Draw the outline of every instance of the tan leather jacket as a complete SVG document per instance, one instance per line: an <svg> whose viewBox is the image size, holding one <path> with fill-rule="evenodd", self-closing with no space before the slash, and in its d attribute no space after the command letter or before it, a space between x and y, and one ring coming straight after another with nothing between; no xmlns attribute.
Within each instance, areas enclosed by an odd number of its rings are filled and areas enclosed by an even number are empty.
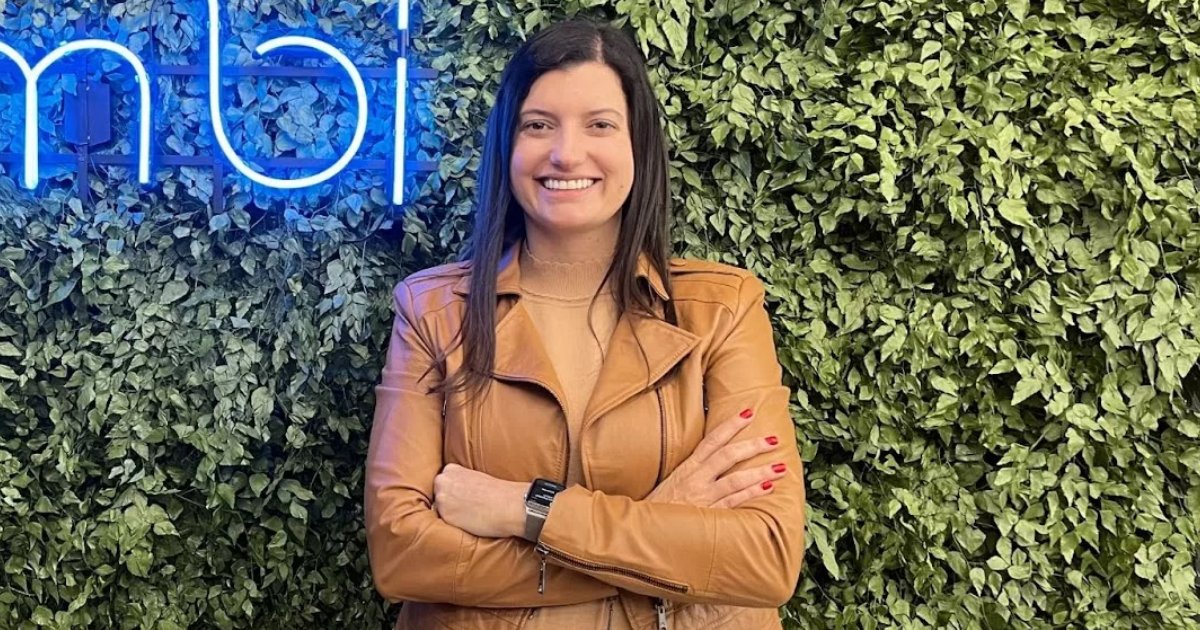
<svg viewBox="0 0 1200 630"><path fill-rule="evenodd" d="M537 331L520 301L518 258L513 247L504 257L497 280L496 379L481 398L426 393L443 375L437 368L426 373L438 351L451 345L460 325L469 288L467 264L449 264L419 272L396 285L394 326L377 399L366 473L365 510L370 560L376 588L386 599L405 602L398 628L520 628L539 606L570 604L617 596L631 627L637 630L660 628L653 602L664 600L669 628L780 628L777 609L793 595L804 552L805 496L802 468L764 300L764 285L746 270L708 262L676 259L669 262L679 326L656 319L626 315L619 320L584 418L580 446L585 483L565 489L554 501L537 546L521 539L480 539L442 521L431 508L434 476L450 462L508 480L565 479L568 436L560 388ZM782 448L744 463L738 469L783 461L789 470L771 493L730 510L640 501L684 460L708 431L748 407L755 411L753 422L734 439L778 435ZM647 289L665 299L663 282L643 259L639 273ZM463 360L461 348L448 356L447 369L454 372Z"/></svg>

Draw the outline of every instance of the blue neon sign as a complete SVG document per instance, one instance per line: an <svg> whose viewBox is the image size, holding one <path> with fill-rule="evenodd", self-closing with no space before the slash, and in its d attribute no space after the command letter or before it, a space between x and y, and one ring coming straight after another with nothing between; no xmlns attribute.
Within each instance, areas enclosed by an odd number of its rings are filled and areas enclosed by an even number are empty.
<svg viewBox="0 0 1200 630"><path fill-rule="evenodd" d="M0 41L0 53L12 60L20 69L25 79L24 165L22 183L28 189L35 188L39 178L39 149L37 119L38 105L37 81L50 66L67 55L78 51L99 50L112 52L123 58L133 67L139 86L139 128L137 169L139 183L149 184L149 150L150 112L149 78L143 65L134 53L124 46L106 40L86 39L64 44L51 52L35 65L31 67L21 54L6 44Z"/></svg>
<svg viewBox="0 0 1200 630"><path fill-rule="evenodd" d="M230 143L221 106L220 25L220 8L218 0L207 0L208 34L208 105L214 136L224 158L240 173L255 183L268 188L286 190L310 187L327 181L345 169L358 152L365 138L370 112L366 88L360 71L346 55L333 45L315 38L297 35L276 37L260 43L254 50L259 57L281 49L299 49L325 56L335 62L346 74L354 90L356 105L356 122L351 142L332 165L314 174L290 179L269 176L246 161ZM34 190L40 178L39 141L37 114L39 110L38 82L47 69L64 57L78 52L101 51L113 53L125 61L133 70L138 88L138 130L136 164L138 183L150 184L150 131L151 127L150 76L139 58L130 49L116 42L100 39L83 39L61 44L32 67L20 52L0 41L0 54L16 64L25 81L22 186ZM392 203L403 203L405 105L407 90L407 59L403 56L396 58L395 79L397 83L393 135ZM397 0L397 26L400 31L408 30L408 0Z"/></svg>

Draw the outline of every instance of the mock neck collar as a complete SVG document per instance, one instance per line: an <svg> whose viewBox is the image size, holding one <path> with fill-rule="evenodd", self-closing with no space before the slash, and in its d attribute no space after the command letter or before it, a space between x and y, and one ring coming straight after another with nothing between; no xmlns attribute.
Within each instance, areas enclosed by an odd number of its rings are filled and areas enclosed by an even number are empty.
<svg viewBox="0 0 1200 630"><path fill-rule="evenodd" d="M496 281L496 295L521 295L521 252L524 240L518 239L507 247L499 262ZM669 297L661 276L650 262L649 256L640 253L635 277L643 279L654 294L662 300L667 300ZM470 274L466 274L455 284L454 291L462 296L470 293Z"/></svg>

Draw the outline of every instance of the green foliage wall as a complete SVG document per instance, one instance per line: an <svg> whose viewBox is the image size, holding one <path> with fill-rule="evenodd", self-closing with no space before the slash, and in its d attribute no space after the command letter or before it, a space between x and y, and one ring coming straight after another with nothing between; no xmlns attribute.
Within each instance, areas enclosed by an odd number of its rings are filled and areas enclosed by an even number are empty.
<svg viewBox="0 0 1200 630"><path fill-rule="evenodd" d="M1185 628L1199 625L1200 429L1197 359L1200 354L1197 97L1200 92L1200 7L1188 0L1098 2L674 0L645 1L425 0L415 14L414 65L437 68L443 78L417 85L412 151L440 157L440 172L411 182L413 202L394 221L374 175L354 174L306 195L266 200L230 181L228 213L212 216L201 173L163 174L174 183L140 194L123 174L94 182L94 206L69 200L60 174L36 197L0 182L0 627L385 628L388 611L371 589L361 519L362 463L390 316L390 287L407 272L453 257L468 231L477 146L499 71L524 34L567 14L584 14L628 24L648 53L673 145L678 251L748 266L766 280L807 470L811 544L800 588L782 614L794 628ZM346 34L381 29L388 18L381 4L243 0L229 5L259 20ZM5 17L51 29L63 3L0 1ZM176 110L168 126L204 147L205 112ZM132 19L152 12L149 1L76 6ZM188 33L188 5L165 1L152 8ZM297 143L274 126L276 153ZM332 96L312 107L345 111Z"/></svg>

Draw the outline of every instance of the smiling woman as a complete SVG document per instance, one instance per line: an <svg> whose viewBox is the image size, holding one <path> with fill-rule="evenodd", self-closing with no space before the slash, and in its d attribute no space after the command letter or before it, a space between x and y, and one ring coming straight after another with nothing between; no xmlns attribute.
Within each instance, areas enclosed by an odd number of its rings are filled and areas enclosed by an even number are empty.
<svg viewBox="0 0 1200 630"><path fill-rule="evenodd" d="M640 52L629 38L607 26L573 20L550 27L525 43L506 68L488 124L476 200L476 222L466 260L416 273L396 285L394 326L377 398L366 476L366 517L373 578L381 595L403 603L397 629L712 628L779 629L778 607L791 598L804 550L804 480L761 282L745 270L715 263L669 258L667 155L662 123Z"/></svg>

